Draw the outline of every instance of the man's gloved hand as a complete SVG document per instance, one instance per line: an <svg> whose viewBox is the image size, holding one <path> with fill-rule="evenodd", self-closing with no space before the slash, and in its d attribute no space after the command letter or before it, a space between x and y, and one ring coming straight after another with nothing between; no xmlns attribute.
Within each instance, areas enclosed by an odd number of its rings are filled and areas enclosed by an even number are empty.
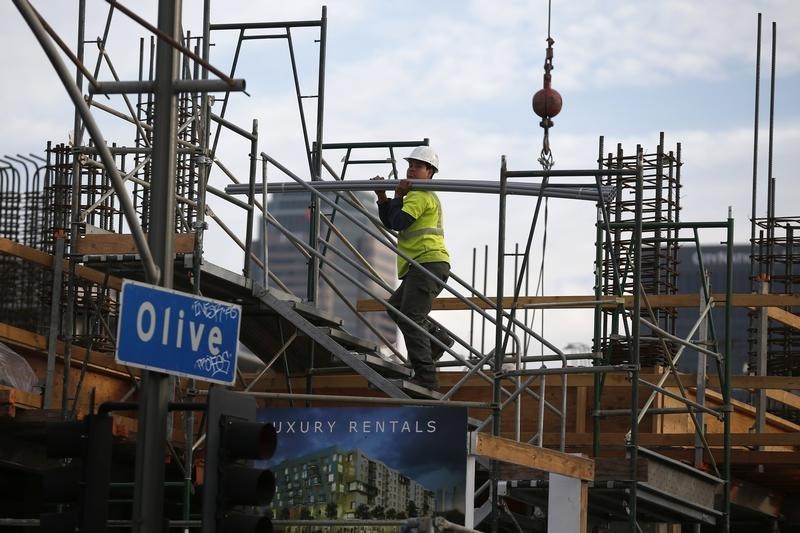
<svg viewBox="0 0 800 533"><path fill-rule="evenodd" d="M412 186L411 180L403 179L398 184L395 189L395 198L403 198L410 190Z"/></svg>
<svg viewBox="0 0 800 533"><path fill-rule="evenodd" d="M384 190L376 190L374 191L378 199L378 203L382 203L388 199ZM370 179L371 180L384 180L384 179L381 175L377 175Z"/></svg>

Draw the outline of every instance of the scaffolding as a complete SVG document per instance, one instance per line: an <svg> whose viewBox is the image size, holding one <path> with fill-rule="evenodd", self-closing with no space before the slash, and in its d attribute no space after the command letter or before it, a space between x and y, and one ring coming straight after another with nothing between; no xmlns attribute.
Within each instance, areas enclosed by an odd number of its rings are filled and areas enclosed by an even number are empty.
<svg viewBox="0 0 800 533"><path fill-rule="evenodd" d="M776 212L776 201L778 181L773 175L773 146L775 95L776 24L772 22L771 74L769 100L769 120L765 210L765 216L758 216L756 211L758 198L759 128L761 45L761 17L759 13L757 31L756 68L755 117L754 132L750 253L751 264L750 275L751 291L763 294L790 295L800 288L797 266L799 258L797 250L800 243L800 218L793 216L779 216ZM800 309L796 306L786 305L775 310L761 309L750 312L748 363L750 373L759 376L795 376L800 374L800 336L796 327L777 317L775 313L785 313L789 316L795 315ZM768 400L766 391L757 391L753 399L760 412L757 428L763 427L764 419L763 413L768 411L789 420L800 422L800 414L797 407L773 400Z"/></svg>
<svg viewBox="0 0 800 533"><path fill-rule="evenodd" d="M420 189L481 194L498 201L496 294L490 295L454 272L445 288L451 308L470 313L470 339L449 331L456 343L451 347L430 336L446 353L440 369L457 368L441 393L411 383L403 352L372 328L384 346L351 336L346 326L317 307L320 283L326 283L367 326L372 313L390 307L382 299L393 288L346 237L341 223L355 226L391 255L400 254L395 238L352 192L394 188L394 182L345 179L351 165L371 165L397 177L396 149L428 144L429 139L326 143L323 134L326 27L326 9L316 21L211 24L207 2L202 37L187 34L169 46L180 51L175 113L174 186L168 193L176 208L162 220L154 210L159 165L168 164L156 152L159 116L151 88L159 79L155 66L159 39L140 40L138 81L97 82L101 73L114 71L110 52L101 38L95 71L63 81L76 106L76 124L84 124L92 139L84 143L76 127L75 145L48 145L44 160L6 157L0 171L0 230L2 237L68 262L66 270L26 267L19 258L0 255L3 287L26 271L30 278L2 305L2 321L67 340L65 359L84 354L82 372L74 388L68 371L60 378L55 375L55 351L49 352L45 407L59 405L64 418L79 410L84 374L97 351L108 357L114 349L121 277L149 280L167 270L170 284L186 292L239 301L248 312L240 338L257 356L257 371L240 375L236 388L265 400L309 405L323 403L445 404L470 407L472 431L564 453L573 449L568 434L570 421L591 435L591 457L617 465L615 476L592 484L592 514L628 524L632 533L644 522L692 523L729 531L731 512L731 398L730 339L732 219L718 222L680 221L681 150L667 151L662 132L655 153L625 154L621 145L606 156L601 137L597 168L541 171L509 169L502 158L497 181L450 180L419 184ZM260 40L283 40L287 43L309 172L295 172L260 148L257 121L244 128L227 120L226 111L243 84L234 78L243 45ZM596 210L595 293L589 300L535 298L526 293L535 231L542 229L542 207L547 198L560 198ZM728 273L724 331L718 331L708 318L715 299L706 285L695 325L687 339L675 333L676 305L659 298L677 296L678 248L683 243L696 247L702 271L699 232L706 229L727 231ZM506 496L546 507L547 479L512 487L497 460L486 468L485 482L476 484L470 525L488 524L494 532L517 521L505 503ZM590 309L595 314L591 353L571 353L556 346L522 314L549 307ZM794 220L770 219L759 257L787 293L794 293ZM641 433L652 432L669 417L685 416L690 422L692 462L685 465L639 442ZM305 294L295 294L270 268L266 239L280 235L290 242L307 266ZM713 500L698 503L640 479L640 470L651 461L703 482ZM308 238L299 238L268 211L267 194L307 193L310 207ZM706 374L687 387L676 375L675 365L688 347L701 352L715 364L721 398L715 403L705 402ZM203 262L203 241L212 221L244 255L240 275ZM319 40L316 94L302 93L293 39L298 31L314 31ZM535 200L526 248L507 251L506 204L511 195ZM132 147L104 144L89 108L134 127ZM208 64L212 32L239 32L229 71L225 76ZM202 435L187 416L184 454L169 450L184 469L186 494L193 481L191 470ZM174 227L176 253L157 265L142 238L161 229ZM224 135L248 147L246 177L232 170L216 151ZM359 375L369 384L357 394L331 394L319 384L322 376ZM179 379L172 390L180 400L199 400L195 382ZM122 92L123 110L95 101L95 94ZM358 287L366 302L351 302L339 288L343 282ZM590 402L571 385L582 376L595 397ZM628 388L621 402L604 394L615 382ZM472 341L475 328L495 334L487 346ZM316 127L309 128L305 107L310 99L316 104ZM126 396L149 389L132 374ZM723 442L712 446L707 427L718 423ZM796 339L774 331L776 345L793 347ZM327 154L345 151L340 170L334 169ZM466 401L476 382L490 394ZM709 331L699 347L694 336L703 323ZM80 80L90 79L90 95L83 99ZM36 34L45 50L54 46L41 31ZM108 35L114 9L110 9L103 35ZM63 401L51 398L58 381ZM264 390L268 378L282 390ZM509 256L515 261L513 273L505 272ZM217 204L236 214L220 216ZM228 183L222 188L211 179L221 177ZM774 234L781 227L788 235L782 240ZM713 502L714 492L722 494L722 505ZM583 178L577 185L561 178ZM37 16L27 18L35 29Z"/></svg>
<svg viewBox="0 0 800 533"><path fill-rule="evenodd" d="M674 151L665 151L663 131L655 152L642 154L643 175L641 199L636 196L637 185L633 176L608 177L605 183L617 192L608 206L608 218L616 223L633 221L638 200L642 202L642 223L649 227L643 230L639 287L635 287L633 261L635 255L632 229L613 229L612 242L604 248L602 297L632 294L636 289L651 295L677 294L677 288L679 243L676 230L668 224L680 221L680 143ZM620 340L619 322L615 309L604 311L608 316L604 323L603 337L608 343L602 347L608 361L623 361L630 350ZM645 327L641 347L646 356L640 363L646 367L665 365L670 351L676 348L670 343L661 341L649 327ZM618 144L616 152L603 155L603 138L600 142L600 168L635 168L637 155L625 155L622 146ZM652 319L657 327L674 335L676 310L668 308L653 309Z"/></svg>

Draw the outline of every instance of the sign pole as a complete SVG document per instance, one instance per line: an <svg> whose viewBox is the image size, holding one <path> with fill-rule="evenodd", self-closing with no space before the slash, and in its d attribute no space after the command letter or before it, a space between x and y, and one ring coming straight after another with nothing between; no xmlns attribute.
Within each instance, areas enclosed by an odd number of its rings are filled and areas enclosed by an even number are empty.
<svg viewBox="0 0 800 533"><path fill-rule="evenodd" d="M159 38L156 48L156 68L150 218L148 226L148 243L161 273L160 280L149 280L165 287L172 287L174 266L175 188L177 113L176 107L177 99L173 89L178 67L177 50ZM164 459L166 451L167 417L171 378L166 374L144 370L142 377L138 417L133 518L134 533L155 533L163 530ZM175 40L180 39L181 0L158 0L158 28Z"/></svg>

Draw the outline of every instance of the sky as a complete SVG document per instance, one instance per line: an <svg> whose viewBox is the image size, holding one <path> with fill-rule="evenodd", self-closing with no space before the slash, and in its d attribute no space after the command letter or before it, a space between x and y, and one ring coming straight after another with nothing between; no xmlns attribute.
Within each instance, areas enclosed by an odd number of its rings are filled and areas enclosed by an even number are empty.
<svg viewBox="0 0 800 533"><path fill-rule="evenodd" d="M639 144L653 152L663 131L668 151L682 145L682 221L725 221L730 207L735 223L737 243L749 240L752 184L757 13L763 13L757 216L765 216L769 117L771 25L777 23L772 174L777 181L776 215L791 216L800 198L793 158L800 143L800 6L796 0L711 0L705 1L553 0L548 29L554 41L553 86L563 97L563 108L549 134L556 169L595 169L600 135L608 151L621 142L627 155ZM538 170L543 131L531 109L531 96L541 87L548 25L547 0L442 0L438 1L332 0L326 3L328 20L324 128L324 142L430 139L441 159L440 179L498 180L501 156L506 155L511 170ZM1 67L8 74L2 87L0 146L5 154L41 153L46 140L66 141L72 124L72 105L51 66L12 2L0 2ZM248 129L253 119L259 120L260 148L302 176L308 176L285 41L248 41L236 73L247 80L248 95L233 95L226 117ZM545 240L541 222L535 234L531 288L541 274L543 295L591 294L596 211L591 203L572 200L551 200L549 204ZM474 276L482 290L484 246L489 246L487 294L494 294L498 216L497 197L443 193L446 236L455 273L468 281ZM211 22L228 22L320 19L322 1L254 2L237 0L213 3ZM117 13L107 48L121 79L136 79L141 29ZM548 310L542 327L546 337L562 348L571 342L591 343L591 315ZM316 30L298 30L293 33L303 94L316 93ZM77 2L37 0L33 5L74 49ZM513 198L508 203L506 243L525 245L536 200ZM206 239L206 259L239 272L242 260L213 222ZM237 175L246 176L248 145L233 139L220 144L219 156ZM234 32L215 32L210 61L227 72L233 56ZM87 1L87 40L101 35L108 4L100 0ZM184 29L200 34L202 1L184 0ZM435 316L463 336L468 335L465 315L448 311ZM132 130L98 113L107 139L118 139ZM243 212L212 205L241 235ZM142 16L156 24L155 2L128 2ZM387 168L358 167L348 172L348 178L363 179L387 172ZM704 242L718 243L725 235L711 230L700 235ZM211 182L224 187L225 176L216 175ZM96 51L87 52L87 64L94 65ZM99 79L111 80L109 69L103 68Z"/></svg>

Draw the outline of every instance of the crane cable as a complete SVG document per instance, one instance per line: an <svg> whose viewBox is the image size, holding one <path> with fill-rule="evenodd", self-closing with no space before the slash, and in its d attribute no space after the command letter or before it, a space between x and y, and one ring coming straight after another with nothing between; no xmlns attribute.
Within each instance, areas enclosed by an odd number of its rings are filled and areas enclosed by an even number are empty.
<svg viewBox="0 0 800 533"><path fill-rule="evenodd" d="M552 125L552 121L548 121L544 127L543 145L539 160L544 170L550 170L554 164L554 159L550 148L549 139L549 129ZM551 26L552 4L552 0L548 0L547 36L548 47L546 53L544 69L546 74L549 74L553 67L552 61L553 57L552 45L555 43L551 36Z"/></svg>
<svg viewBox="0 0 800 533"><path fill-rule="evenodd" d="M538 160L545 171L550 170L554 165L554 159L550 147L549 130L553 125L552 117L556 116L560 111L562 106L562 99L559 93L551 87L553 64L553 48L554 40L551 35L552 0L548 0L547 43L544 68L543 88L535 93L532 100L532 106L535 113L542 118L540 125L544 130L542 149Z"/></svg>

